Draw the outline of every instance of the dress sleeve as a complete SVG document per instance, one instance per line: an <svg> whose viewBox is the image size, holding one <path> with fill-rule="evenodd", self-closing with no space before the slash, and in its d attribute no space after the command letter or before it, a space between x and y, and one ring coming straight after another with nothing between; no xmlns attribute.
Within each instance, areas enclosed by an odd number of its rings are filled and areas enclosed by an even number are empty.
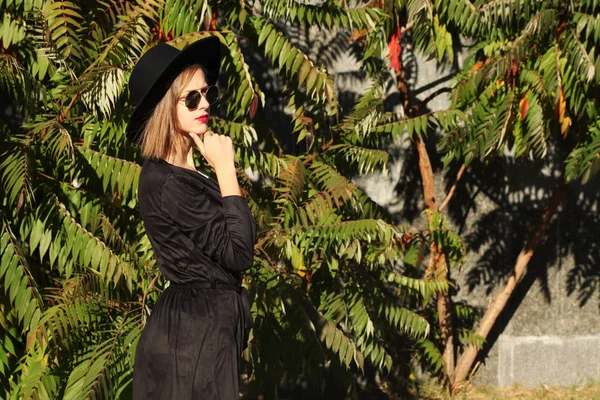
<svg viewBox="0 0 600 400"><path fill-rule="evenodd" d="M161 197L161 207L163 211L207 256L227 269L240 271L251 267L253 260L255 233L255 224L245 199L240 196L227 196L222 198L222 209L216 204L214 199L204 193L204 188L191 178L174 175L168 178L164 185Z"/></svg>

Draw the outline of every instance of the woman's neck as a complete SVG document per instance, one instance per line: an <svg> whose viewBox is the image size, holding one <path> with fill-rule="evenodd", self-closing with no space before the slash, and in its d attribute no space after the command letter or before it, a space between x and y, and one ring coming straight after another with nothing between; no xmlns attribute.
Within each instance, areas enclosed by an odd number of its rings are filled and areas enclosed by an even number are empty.
<svg viewBox="0 0 600 400"><path fill-rule="evenodd" d="M177 166L190 169L195 169L193 155L193 149L190 141L185 141L179 149L173 149L167 157L166 161Z"/></svg>

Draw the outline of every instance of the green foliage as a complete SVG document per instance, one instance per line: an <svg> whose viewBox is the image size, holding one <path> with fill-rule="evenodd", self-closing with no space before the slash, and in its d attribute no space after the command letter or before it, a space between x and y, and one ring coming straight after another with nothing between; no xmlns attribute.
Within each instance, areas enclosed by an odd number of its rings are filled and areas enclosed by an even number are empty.
<svg viewBox="0 0 600 400"><path fill-rule="evenodd" d="M30 268L27 264L25 258L15 244L16 239L3 220L2 228L3 232L0 238L2 263L0 266L0 277L3 281L4 294L14 312L17 324L28 328L37 324L43 309L38 287L33 279Z"/></svg>
<svg viewBox="0 0 600 400"><path fill-rule="evenodd" d="M420 350L418 353L419 360L424 364L430 367L434 373L439 374L442 372L445 372L445 367L442 356L436 344L430 340L423 340L417 344Z"/></svg>
<svg viewBox="0 0 600 400"><path fill-rule="evenodd" d="M375 29L382 21L385 16L382 11L376 8L358 8L344 7L339 2L329 1L325 1L317 6L294 2L290 2L278 0L267 0L262 3L263 10L268 17L275 20L283 19L292 23L301 22L327 29L338 28L346 29L350 28L359 29Z"/></svg>
<svg viewBox="0 0 600 400"><path fill-rule="evenodd" d="M557 1L538 2L523 0L485 2L478 7L465 1L437 0L435 12L445 24L456 27L456 32L477 39L469 53L465 67L457 76L452 95L452 107L463 112L459 126L448 130L440 146L446 154L446 165L455 160L469 161L502 154L507 150L519 157L546 157L551 142L564 143L570 149L565 170L567 181L580 177L586 183L597 170L598 145L596 132L598 97L593 94L598 91L600 58L597 51L600 28L597 17L600 5L594 2L576 2L571 4Z"/></svg>
<svg viewBox="0 0 600 400"><path fill-rule="evenodd" d="M212 128L233 138L241 180L259 229L254 266L244 280L251 293L256 324L245 359L247 369L263 393L276 398L281 381L307 381L318 391L324 387L323 371L351 384L354 375L375 368L380 374L392 371L400 358L394 344L400 339L434 373L444 372L434 299L452 287L445 275L432 271L431 253L445 256L439 267L445 271L464 262L465 248L459 236L448 229L441 213L430 214L425 232L402 229L352 181L353 176L387 170L389 144L405 135L412 140L425 137L434 126L445 131L440 145L446 165L512 153L516 157L545 157L556 143L568 149L565 171L568 179L591 180L600 167L600 124L597 93L600 80L598 1L533 1L403 0L378 7L327 1L317 5L270 0L259 3L224 0L65 1L16 0L0 2L4 14L0 27L0 90L14 107L13 120L0 120L0 181L2 188L0 250L1 389L6 398L129 398L135 345L151 308L164 285L138 213L137 187L142 161L138 150L126 142L123 133L132 106L126 87L132 67L145 50L164 40L179 48L208 35L219 37L223 48L223 95L218 117L211 118ZM441 63L452 63L461 36L473 41L463 67L452 83L451 108L430 113L390 113L383 107L389 74L390 37L406 32L398 29L398 20L409 26L413 47ZM363 66L373 81L349 112L340 109L331 74L284 33L281 23L349 31L363 47ZM248 54L272 67L286 84L281 96L291 131L278 133L264 116L265 96ZM467 306L455 304L452 313L461 346L483 342L471 332L477 314ZM290 136L297 145L293 154L286 153L279 141Z"/></svg>
<svg viewBox="0 0 600 400"><path fill-rule="evenodd" d="M600 169L600 120L596 120L593 126L591 126L589 137L579 143L569 155L567 159L566 171L566 175L573 178L581 178L582 182L585 183L589 181Z"/></svg>
<svg viewBox="0 0 600 400"><path fill-rule="evenodd" d="M386 213L350 180L353 176L387 168L388 154L379 147L405 133L423 135L430 123L439 123L435 116L410 119L382 112L382 78L361 99L341 125L337 120L339 110L332 76L283 33L279 21L344 30L363 29L376 37L387 17L382 10L327 2L315 7L298 3L264 2L262 15L248 2L167 0L78 2L17 0L0 2L4 17L0 30L0 90L13 106L12 118L0 121L0 183L2 187L0 249L1 390L5 398L129 398L136 342L164 284L138 212L137 188L142 162L139 151L125 140L123 132L133 106L126 90L130 72L141 54L161 40L180 48L209 34L219 38L223 46L223 97L219 117L211 118L212 129L229 135L235 143L240 176L259 229L254 266L244 281L252 295L256 324L246 356L248 369L264 394L274 397L282 380L308 379L316 389L324 384L322 372L328 369L351 384L355 373L362 373L370 366L382 372L392 370L398 352L389 344L400 337L412 343L429 337L430 325L415 306L447 288L447 283L403 276L406 269L414 270L418 260L402 263L406 233L388 220ZM288 105L291 132L275 133L267 121L261 121L264 94L247 61L247 50L271 65L288 85L282 94ZM287 155L279 145L280 138L290 133L306 150ZM256 178L253 184L243 171Z"/></svg>
<svg viewBox="0 0 600 400"><path fill-rule="evenodd" d="M287 80L297 82L298 87L304 86L304 91L309 97L317 103L326 103L330 108L333 116L337 102L335 96L332 80L324 69L318 67L300 50L291 43L274 25L263 19L251 17L251 20L254 31L258 36L257 44L262 47L266 58L276 67L282 72Z"/></svg>
<svg viewBox="0 0 600 400"><path fill-rule="evenodd" d="M172 0L166 0L164 6L160 10L160 28L164 36L171 35L176 38L186 34L199 31L210 22L212 11L211 6L208 1ZM195 16L192 18L189 16Z"/></svg>

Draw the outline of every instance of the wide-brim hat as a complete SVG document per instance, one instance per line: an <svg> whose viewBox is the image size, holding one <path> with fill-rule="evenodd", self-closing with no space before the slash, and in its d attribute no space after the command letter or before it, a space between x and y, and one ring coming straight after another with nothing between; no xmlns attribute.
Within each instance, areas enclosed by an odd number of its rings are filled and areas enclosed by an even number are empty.
<svg viewBox="0 0 600 400"><path fill-rule="evenodd" d="M129 140L135 143L139 143L145 124L157 105L167 92L175 79L183 70L192 65L198 64L202 66L206 74L205 79L210 86L216 84L219 75L221 55L220 50L220 41L215 35L199 40L180 50L170 45L162 43L153 47L144 54L133 69L129 82L129 87L132 98L135 102L136 106L128 122L126 129L126 135Z"/></svg>

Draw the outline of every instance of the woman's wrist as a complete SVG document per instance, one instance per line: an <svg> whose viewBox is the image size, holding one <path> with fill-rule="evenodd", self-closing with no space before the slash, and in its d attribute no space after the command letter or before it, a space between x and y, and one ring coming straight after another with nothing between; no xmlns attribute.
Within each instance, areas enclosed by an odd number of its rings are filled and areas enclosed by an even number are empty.
<svg viewBox="0 0 600 400"><path fill-rule="evenodd" d="M235 172L236 170L235 164L233 160L231 161L230 161L215 163L214 168L216 173L220 173L218 172L221 171L227 173L231 171Z"/></svg>
<svg viewBox="0 0 600 400"><path fill-rule="evenodd" d="M236 172L235 167L233 164L230 166L222 166L218 168L215 168L215 170L219 184L222 197L234 195L241 195Z"/></svg>

